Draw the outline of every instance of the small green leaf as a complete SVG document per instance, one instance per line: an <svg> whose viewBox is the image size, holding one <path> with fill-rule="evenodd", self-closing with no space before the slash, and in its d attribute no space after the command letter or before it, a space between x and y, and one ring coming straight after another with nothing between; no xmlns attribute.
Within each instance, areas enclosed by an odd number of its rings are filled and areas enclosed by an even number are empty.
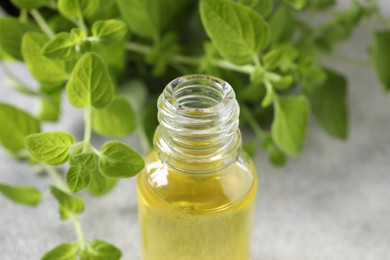
<svg viewBox="0 0 390 260"><path fill-rule="evenodd" d="M208 35L222 56L229 61L241 65L251 63L254 57L259 51L265 47L268 41L268 28L267 24L261 16L249 8L231 1L221 0L202 0L200 4L200 11L202 22Z"/></svg>
<svg viewBox="0 0 390 260"><path fill-rule="evenodd" d="M76 260L77 253L79 249L79 247L77 243L64 243L59 245L47 252L45 254L42 258L42 260Z"/></svg>
<svg viewBox="0 0 390 260"><path fill-rule="evenodd" d="M294 8L294 9L299 10L303 9L306 5L308 1L309 0L284 0L287 4Z"/></svg>
<svg viewBox="0 0 390 260"><path fill-rule="evenodd" d="M27 32L24 36L22 42L22 53L25 60L27 66L29 70L36 80L44 84L55 85L66 81L68 77L68 74L65 69L65 64L60 61L54 61L47 58L42 54L42 49L45 44L49 41L48 37L40 33L32 32Z"/></svg>
<svg viewBox="0 0 390 260"><path fill-rule="evenodd" d="M29 114L17 108L7 104L0 103L0 120L1 124L0 131L0 143L6 148L12 151L17 151L26 147L24 141L25 137L31 134L40 132L40 125L38 120Z"/></svg>
<svg viewBox="0 0 390 260"><path fill-rule="evenodd" d="M89 248L81 253L81 260L118 260L121 258L122 254L120 250L113 245L105 241L101 240L95 240L91 242L90 242L89 246L91 246Z"/></svg>
<svg viewBox="0 0 390 260"><path fill-rule="evenodd" d="M256 155L258 145L257 145L255 141L250 141L252 142L245 143L243 146L244 151L251 157L254 157L255 153Z"/></svg>
<svg viewBox="0 0 390 260"><path fill-rule="evenodd" d="M262 59L264 68L268 70L273 70L279 67L282 60L282 51L278 49L274 49L264 55Z"/></svg>
<svg viewBox="0 0 390 260"><path fill-rule="evenodd" d="M0 184L0 193L1 193L8 198L14 202L26 205L34 206L38 204L40 202L41 198L41 194L38 189L37 189L33 187L11 186L4 184Z"/></svg>
<svg viewBox="0 0 390 260"><path fill-rule="evenodd" d="M159 123L157 117L158 110L156 105L155 105L157 101L157 98L153 98L148 104L145 108L142 115L142 126L143 133L147 142L148 142L149 147L152 147L153 143L154 134L157 127Z"/></svg>
<svg viewBox="0 0 390 260"><path fill-rule="evenodd" d="M374 41L371 47L371 51L370 52L372 61L374 65L377 75L383 86L385 91L390 91L390 75L389 71L390 65L390 29L385 31L379 31L375 32L374 37Z"/></svg>
<svg viewBox="0 0 390 260"><path fill-rule="evenodd" d="M41 109L39 115L39 119L45 121L49 121L54 122L58 121L60 113L61 92L57 92L52 94L51 94L46 97L41 99Z"/></svg>
<svg viewBox="0 0 390 260"><path fill-rule="evenodd" d="M99 38L99 41L110 44L111 43L123 40L126 36L128 32L127 25L123 22L121 20L115 19L110 19L108 20L101 20L94 23L92 27L92 35L95 37Z"/></svg>
<svg viewBox="0 0 390 260"><path fill-rule="evenodd" d="M80 45L83 39L86 37L85 33L78 29L72 29L71 33L63 32L58 34L48 42L47 42L42 51L45 56L49 58L54 59L70 60L78 58L80 54L79 54L78 50L80 50Z"/></svg>
<svg viewBox="0 0 390 260"><path fill-rule="evenodd" d="M74 192L78 192L85 188L89 185L90 180L90 176L93 174L97 167L97 156L92 153L80 153L72 156L70 160L70 167L67 172L66 178L66 182L68 187L70 191Z"/></svg>
<svg viewBox="0 0 390 260"><path fill-rule="evenodd" d="M93 109L92 114L92 127L94 131L102 135L113 136L123 136L128 134L135 130L136 124L136 117L134 112L132 108L128 102L124 98L120 97L116 97L112 103L108 107L101 109Z"/></svg>
<svg viewBox="0 0 390 260"><path fill-rule="evenodd" d="M293 76L289 75L285 76L284 76L279 80L273 81L273 85L275 89L283 91L284 90L286 90L293 84L294 80Z"/></svg>
<svg viewBox="0 0 390 260"><path fill-rule="evenodd" d="M327 79L322 85L311 88L308 94L311 104L312 111L315 117L328 134L342 139L346 139L348 134L348 114L346 102L347 82L343 76L335 72L327 70Z"/></svg>
<svg viewBox="0 0 390 260"><path fill-rule="evenodd" d="M119 178L124 178L131 177L135 175L142 170L144 166L144 162L142 158L139 154L134 151L127 145L117 141L111 141L104 144L102 148L99 163L99 169L104 175L108 177Z"/></svg>
<svg viewBox="0 0 390 260"><path fill-rule="evenodd" d="M263 17L267 17L272 11L273 7L273 0L240 0L240 4L241 3L250 7L262 15Z"/></svg>
<svg viewBox="0 0 390 260"><path fill-rule="evenodd" d="M34 158L39 161L46 164L55 166L56 165L60 165L64 163L68 160L70 147L76 142L74 136L66 132L47 132L45 133L39 133L30 135L25 138L25 143L27 148Z"/></svg>
<svg viewBox="0 0 390 260"><path fill-rule="evenodd" d="M272 147L269 152L269 161L275 166L276 166L280 167L285 165L287 161L287 158L285 154L281 151L275 147Z"/></svg>
<svg viewBox="0 0 390 260"><path fill-rule="evenodd" d="M273 123L272 124L272 136L275 143L285 152L291 155L297 155L302 149L307 128L309 107L307 99L303 96L297 96L295 97L281 97L276 99L274 103L275 114Z"/></svg>
<svg viewBox="0 0 390 260"><path fill-rule="evenodd" d="M58 8L61 14L65 15L64 16L73 18L74 17L78 17L82 16L89 17L95 14L95 13L100 5L100 0L58 0Z"/></svg>
<svg viewBox="0 0 390 260"><path fill-rule="evenodd" d="M90 177L90 181L87 189L92 195L97 196L101 196L106 194L114 188L117 182L117 180L118 179L108 178L104 176L100 173L99 169L95 169L92 173Z"/></svg>
<svg viewBox="0 0 390 260"><path fill-rule="evenodd" d="M85 208L85 205L83 201L79 198L72 196L61 190L53 186L51 186L51 192L53 195L57 200L59 204L59 208L60 214L62 220L68 219L70 217L75 214L79 214L83 212Z"/></svg>
<svg viewBox="0 0 390 260"><path fill-rule="evenodd" d="M22 38L25 33L30 30L28 26L22 23L15 18L7 17L0 17L0 48L7 54L18 60L23 60L21 52L21 48Z"/></svg>
<svg viewBox="0 0 390 260"><path fill-rule="evenodd" d="M110 104L114 97L114 87L106 66L101 58L97 55L93 53L87 53L80 58L74 69L66 87L67 95L70 103L76 107L88 107L92 105L96 108L104 108Z"/></svg>
<svg viewBox="0 0 390 260"><path fill-rule="evenodd" d="M16 6L21 9L26 9L28 10L41 7L47 4L48 0L11 0L12 3Z"/></svg>
<svg viewBox="0 0 390 260"><path fill-rule="evenodd" d="M295 30L295 23L296 23L295 19L288 8L284 6L282 6L273 13L269 22L271 35L271 41L273 45L281 43L285 43L289 42L292 38L294 34Z"/></svg>

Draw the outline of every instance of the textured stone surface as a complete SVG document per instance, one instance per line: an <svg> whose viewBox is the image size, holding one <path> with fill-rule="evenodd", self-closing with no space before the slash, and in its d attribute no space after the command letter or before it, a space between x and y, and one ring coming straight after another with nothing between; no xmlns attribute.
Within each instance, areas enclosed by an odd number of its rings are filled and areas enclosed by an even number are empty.
<svg viewBox="0 0 390 260"><path fill-rule="evenodd" d="M258 154L255 159L260 179L252 247L252 260L296 260L308 259L325 260L368 259L390 259L390 96L383 94L382 89L372 72L348 65L338 65L337 68L348 76L350 86L348 100L350 107L350 135L347 143L329 138L312 119L304 151L298 158L291 159L285 168L273 168L267 161L264 154ZM0 195L0 260L24 260L39 259L46 250L62 242L75 240L75 234L71 221L59 221L56 202L49 196L36 208L17 206ZM87 202L87 208L81 219L87 239L103 238L115 244L123 250L125 260L140 259L140 235L138 227L135 179L123 180L118 187L108 196L99 199L82 194ZM45 177L36 176L29 166L16 163L0 148L0 182L21 185L36 185L45 193L52 181ZM82 134L82 117L80 112L65 103L63 115L59 124L49 125L44 130L68 130L80 138ZM11 102L31 111L37 111L38 105L34 100L17 93L1 82L0 89L0 101ZM359 30L353 37L353 44L346 45L340 50L344 54L366 59L365 47L370 36ZM22 65L13 65L12 69L27 82L32 82ZM137 137L132 137L124 140L133 146L139 147ZM104 141L94 135L94 140L98 145ZM0 79L4 79L4 74L0 70Z"/></svg>

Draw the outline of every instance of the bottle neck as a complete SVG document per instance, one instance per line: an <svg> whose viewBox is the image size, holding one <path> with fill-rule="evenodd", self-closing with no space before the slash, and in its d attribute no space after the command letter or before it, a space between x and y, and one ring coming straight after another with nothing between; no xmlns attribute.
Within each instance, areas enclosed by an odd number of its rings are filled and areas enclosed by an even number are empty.
<svg viewBox="0 0 390 260"><path fill-rule="evenodd" d="M177 170L192 173L206 173L218 171L236 161L241 148L241 136L238 127L239 107L232 87L226 82L214 77L203 75L190 75L177 78L168 84L158 99L158 119L160 123L154 139L154 146L162 162Z"/></svg>

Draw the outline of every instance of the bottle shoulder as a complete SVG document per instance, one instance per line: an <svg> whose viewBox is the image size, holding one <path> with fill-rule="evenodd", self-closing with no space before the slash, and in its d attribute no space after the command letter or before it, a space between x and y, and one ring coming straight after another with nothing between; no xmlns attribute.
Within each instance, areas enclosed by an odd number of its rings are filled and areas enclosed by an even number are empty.
<svg viewBox="0 0 390 260"><path fill-rule="evenodd" d="M169 205L180 209L184 211L198 212L205 211L217 211L224 208L240 204L244 200L255 196L257 185L257 176L255 168L250 158L245 153L241 153L237 160L223 169L213 173L193 174L189 172L181 172L171 168L163 163L159 158L155 151L151 151L145 158L146 165L144 169L138 176L138 185L139 196L147 203L153 203L157 205L165 206Z"/></svg>

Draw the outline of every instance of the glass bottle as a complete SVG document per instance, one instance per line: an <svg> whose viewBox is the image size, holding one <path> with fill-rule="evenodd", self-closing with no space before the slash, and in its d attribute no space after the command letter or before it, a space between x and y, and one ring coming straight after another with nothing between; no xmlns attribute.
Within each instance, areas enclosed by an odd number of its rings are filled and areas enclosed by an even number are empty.
<svg viewBox="0 0 390 260"><path fill-rule="evenodd" d="M138 176L137 185L139 201L139 215L141 227L143 250L143 260L245 260L250 258L250 246L252 223L257 186L256 172L252 161L241 148L241 137L238 125L239 107L232 87L223 80L208 75L190 75L176 78L166 86L158 101L158 114L159 124L154 139L154 149L145 157L146 167Z"/></svg>

